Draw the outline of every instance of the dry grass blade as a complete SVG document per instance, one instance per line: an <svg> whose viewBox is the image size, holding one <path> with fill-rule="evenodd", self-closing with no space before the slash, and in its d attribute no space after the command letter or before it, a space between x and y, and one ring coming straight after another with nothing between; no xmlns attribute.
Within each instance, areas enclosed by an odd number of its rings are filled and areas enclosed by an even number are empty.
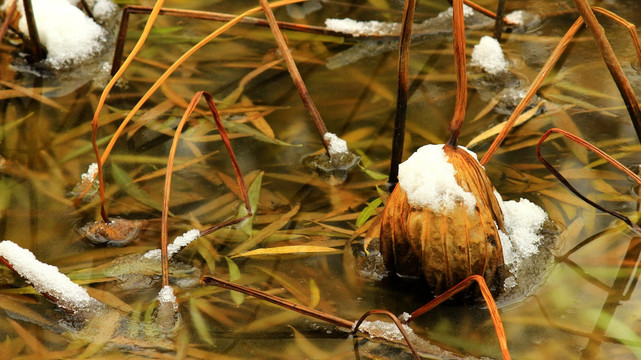
<svg viewBox="0 0 641 360"><path fill-rule="evenodd" d="M483 157L480 161L481 165L486 165L502 143L505 138L538 90L541 85L569 44L571 40L581 27L584 22L582 18L578 18L559 42L542 68L536 76L526 94L517 106Z"/></svg>
<svg viewBox="0 0 641 360"><path fill-rule="evenodd" d="M351 332L351 335L354 335L362 324L365 319L370 315L379 314L385 315L391 318L395 325L401 333L411 352L415 359L421 359L415 347L410 340L408 335L398 317L388 311L384 310L371 310L362 315L359 319L355 324Z"/></svg>
<svg viewBox="0 0 641 360"><path fill-rule="evenodd" d="M212 95L201 90L194 95L178 125L174 135L168 158L167 169L165 179L163 197L161 227L161 254L162 276L163 287L169 285L168 255L167 251L168 241L168 224L169 204L171 189L171 181L175 156L179 139L185 124L195 109L200 99L204 96L209 107L215 122L232 163L241 192L248 214L244 216L215 225L201 232L200 236L206 235L222 227L237 223L251 216L252 213L246 186L244 182L242 174L230 142L215 105Z"/></svg>
<svg viewBox="0 0 641 360"><path fill-rule="evenodd" d="M507 345L507 342L505 333L497 307L489 289L483 277L478 275L472 275L425 305L410 314L408 322L416 318L433 309L456 294L470 286L474 282L478 283L482 295L486 303L495 328L496 332L503 356L503 360L511 359Z"/></svg>
<svg viewBox="0 0 641 360"><path fill-rule="evenodd" d="M624 173L639 185L641 185L641 178L636 174L619 162L600 149L586 141L562 129L552 128L543 135L537 144L536 149L536 153L538 158L551 173L572 192L582 200L592 206L621 220L637 231L641 232L641 228L627 217L617 212L609 210L594 202L586 197L570 184L568 180L564 177L548 162L541 156L540 148L543 142L553 133L560 133L573 141L583 146L608 162Z"/></svg>

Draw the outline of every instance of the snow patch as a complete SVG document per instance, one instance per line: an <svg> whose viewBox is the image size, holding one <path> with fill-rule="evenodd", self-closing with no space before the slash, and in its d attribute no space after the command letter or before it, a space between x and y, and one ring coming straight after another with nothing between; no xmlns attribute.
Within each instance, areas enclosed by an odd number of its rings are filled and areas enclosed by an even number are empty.
<svg viewBox="0 0 641 360"><path fill-rule="evenodd" d="M325 25L328 30L350 34L356 37L362 36L400 34L400 24L391 22L369 21L357 21L349 18L341 19L329 18L325 20Z"/></svg>
<svg viewBox="0 0 641 360"><path fill-rule="evenodd" d="M160 303L175 303L176 301L176 297L174 293L173 288L170 286L164 286L160 291L158 295L158 299Z"/></svg>
<svg viewBox="0 0 641 360"><path fill-rule="evenodd" d="M178 253L182 249L198 238L201 234L198 229L193 229L184 233L176 238L173 243L168 245L167 250L169 260ZM143 255L143 259L148 259L161 260L161 249L155 249L147 252Z"/></svg>
<svg viewBox="0 0 641 360"><path fill-rule="evenodd" d="M95 162L88 167L87 172L81 175L81 179L83 183L88 182L93 182L97 174L98 170L98 164Z"/></svg>
<svg viewBox="0 0 641 360"><path fill-rule="evenodd" d="M452 213L456 206L463 205L469 213L473 212L476 202L474 195L460 187L454 176L456 172L452 164L448 162L448 157L443 149L443 144L437 145L426 145L420 148L404 162L399 165L399 185L407 193L409 205L422 208L426 207L435 213L446 215Z"/></svg>
<svg viewBox="0 0 641 360"><path fill-rule="evenodd" d="M102 49L106 41L107 34L105 30L75 5L79 1L55 0L32 0L32 6L40 40L42 44L47 50L47 57L46 61L52 68L59 69L76 61L82 62L92 57ZM17 8L21 15L18 25L20 31L28 36L28 30L22 1L20 1ZM100 15L110 8L111 13L115 11L115 5L107 0L97 0L95 4Z"/></svg>
<svg viewBox="0 0 641 360"><path fill-rule="evenodd" d="M541 239L538 233L548 216L543 209L526 199L521 199L518 201L500 201L504 217L504 222L507 233L502 235L501 239L504 251L504 261L508 268L513 267L521 260L530 256L536 253ZM506 235L508 239L505 239Z"/></svg>
<svg viewBox="0 0 641 360"><path fill-rule="evenodd" d="M502 72L508 71L508 63L503 53L501 46L497 40L488 36L483 36L478 44L474 47L471 59L471 65L479 66L486 72L492 75L496 75Z"/></svg>
<svg viewBox="0 0 641 360"><path fill-rule="evenodd" d="M328 149L330 157L335 155L344 154L348 154L349 152L346 141L340 138L336 135L332 133L328 132L324 134L324 140L329 143Z"/></svg>
<svg viewBox="0 0 641 360"><path fill-rule="evenodd" d="M438 17L445 18L452 18L453 16L453 9L454 8L450 7L449 8L442 12L438 14ZM465 18L469 17L474 15L474 10L470 7L467 5L463 4L463 13Z"/></svg>
<svg viewBox="0 0 641 360"><path fill-rule="evenodd" d="M360 332L369 334L373 338L380 338L391 341L400 341L404 340L403 335L394 323L377 320L375 321L363 321L360 326L359 329ZM402 324L403 328L408 335L413 334L413 330L409 326Z"/></svg>
<svg viewBox="0 0 641 360"><path fill-rule="evenodd" d="M516 10L506 15L505 18L511 23L515 25L520 26L524 25L524 14L523 10Z"/></svg>
<svg viewBox="0 0 641 360"><path fill-rule="evenodd" d="M8 240L0 241L0 257L6 260L17 273L29 283L40 293L49 295L55 299L61 307L72 311L87 310L101 305L98 301L89 296L85 289L73 282L65 275L59 272L57 267L43 263L37 260L33 253Z"/></svg>

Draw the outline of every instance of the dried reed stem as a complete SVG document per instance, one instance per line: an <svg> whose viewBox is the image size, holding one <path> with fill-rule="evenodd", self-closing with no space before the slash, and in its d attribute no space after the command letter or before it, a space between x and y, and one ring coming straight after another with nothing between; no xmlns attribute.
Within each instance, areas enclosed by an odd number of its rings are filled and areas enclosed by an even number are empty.
<svg viewBox="0 0 641 360"><path fill-rule="evenodd" d="M112 63L112 76L120 68L122 60L123 49L127 31L130 14L147 14L151 12L152 7L133 5L128 5L123 8L121 21L114 52L114 57ZM158 15L164 15L194 19L224 22L234 20L236 15L213 12L168 8L162 8ZM277 23L280 29L304 32L312 34L324 35L350 38L354 35L346 33L329 30L323 27L277 21ZM269 27L269 22L263 19L245 17L240 20L240 23L259 26Z"/></svg>
<svg viewBox="0 0 641 360"><path fill-rule="evenodd" d="M44 49L41 45L33 11L32 3L31 0L23 0L24 11L28 29L31 47L33 58L32 57L33 62L38 62L44 59L46 56Z"/></svg>
<svg viewBox="0 0 641 360"><path fill-rule="evenodd" d="M95 19L95 18L89 6L86 1L87 0L80 0L82 7L85 11L88 16L93 19Z"/></svg>
<svg viewBox="0 0 641 360"><path fill-rule="evenodd" d="M632 40L632 42L640 64L641 64L641 44L638 37L636 27L634 24L628 21L614 13L610 11L600 7L592 7L592 10L597 13L604 15L608 17L619 24L627 28Z"/></svg>
<svg viewBox="0 0 641 360"><path fill-rule="evenodd" d="M574 36L584 23L583 19L579 17L570 28L559 42L531 84L526 94L509 117L502 129L493 142L490 147L484 155L480 162L481 165L485 165L497 151L518 118L523 112L540 87L543 82L567 47Z"/></svg>
<svg viewBox="0 0 641 360"><path fill-rule="evenodd" d="M599 23L586 0L574 0L575 5L580 13L592 35L613 79L614 80L625 103L638 138L641 142L641 110L634 92L621 67L608 40L602 27Z"/></svg>
<svg viewBox="0 0 641 360"><path fill-rule="evenodd" d="M465 119L467 102L467 87L466 64L465 41L465 28L463 8L463 0L453 0L453 47L457 87L454 114L449 126L449 130L451 134L448 144L455 148L457 145L460 130Z"/></svg>
<svg viewBox="0 0 641 360"><path fill-rule="evenodd" d="M392 149L390 169L390 173L388 181L392 188L398 181L398 167L402 160L404 144L405 126L407 112L408 90L409 65L412 28L416 3L416 0L406 0L404 10L402 21L399 45L398 68L397 93L397 99L392 144Z"/></svg>
<svg viewBox="0 0 641 360"><path fill-rule="evenodd" d="M641 186L641 178L632 171L600 149L592 144L564 130L556 128L552 128L545 133L538 142L536 148L536 153L539 160L556 178L572 192L582 200L592 206L617 218L623 221L628 225L637 231L641 232L641 228L638 226L627 217L617 212L609 210L594 202L583 195L575 188L548 162L544 159L540 152L540 148L543 142L548 138L551 133L559 133L565 136L571 140L591 151L614 166Z"/></svg>
<svg viewBox="0 0 641 360"><path fill-rule="evenodd" d="M233 151L229 138L223 125L211 94L204 91L199 91L193 97L177 126L169 153L164 186L162 207L161 230L161 254L162 286L169 286L168 253L167 249L168 243L168 219L171 184L174 162L178 141L182 132L183 127L195 109L200 98L204 96L212 114L214 121L223 141L233 166L245 205L248 215L213 226L201 232L200 235L204 236L222 227L237 223L251 216L252 213L246 186L234 152Z"/></svg>
<svg viewBox="0 0 641 360"><path fill-rule="evenodd" d="M483 277L479 275L472 275L420 308L410 314L408 322L416 318L433 309L456 294L470 286L475 281L478 285L482 295L486 303L493 322L504 360L510 359L509 349L508 351L506 336L498 310L498 309L489 289Z"/></svg>
<svg viewBox="0 0 641 360"><path fill-rule="evenodd" d="M327 132L326 126L306 87L306 86L300 74L285 40L280 30L271 8L267 0L259 0L268 22L273 35L277 43L291 77L297 89L305 107L313 122L329 157L329 142L325 140L324 136Z"/></svg>
<svg viewBox="0 0 641 360"><path fill-rule="evenodd" d="M352 328L351 335L355 335L361 325L365 319L371 315L378 314L386 315L391 318L395 325L401 333L411 352L415 359L420 360L421 358L412 342L410 341L409 336L405 330L402 323L397 316L386 310L375 310L377 309L368 311L360 317Z"/></svg>
<svg viewBox="0 0 641 360"><path fill-rule="evenodd" d="M277 305L302 314L322 320L340 327L352 329L354 325L354 322L332 315L326 313L306 306L298 304L264 292L223 280L210 275L206 275L201 278L201 283L207 285L212 285L239 292Z"/></svg>
<svg viewBox="0 0 641 360"><path fill-rule="evenodd" d="M231 21L225 24L210 34L186 52L178 59L163 73L143 96L121 123L113 135L105 149L102 156L98 157L98 174L101 191L101 200L104 205L104 193L102 175L102 166L108 157L117 140L130 120L134 117L137 112L153 94L179 66L198 50L202 47L247 16L260 12L261 8L255 7L239 15ZM108 94L117 80L124 72L142 46L150 30L153 23L152 19L157 17L162 1L158 0L141 36L134 48L118 71L103 91L95 111L92 123L92 143L94 147L94 152L98 154L96 139L97 137L98 116L105 103ZM272 7L287 5L303 1L304 0L282 0L272 4ZM83 193L78 196L76 202L77 202L89 191L90 187L89 185Z"/></svg>

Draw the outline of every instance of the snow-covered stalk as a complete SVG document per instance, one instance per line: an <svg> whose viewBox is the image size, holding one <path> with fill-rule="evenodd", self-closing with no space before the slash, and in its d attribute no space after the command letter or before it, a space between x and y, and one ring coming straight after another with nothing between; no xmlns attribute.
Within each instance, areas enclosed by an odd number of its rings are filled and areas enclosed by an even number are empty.
<svg viewBox="0 0 641 360"><path fill-rule="evenodd" d="M10 269L15 272L27 282L33 286L35 290L54 302L64 309L71 312L94 310L101 306L100 302L89 296L85 289L74 283L65 275L59 272L57 267L40 262L36 258L30 251L21 247L10 240L5 240L0 243L0 263L4 264Z"/></svg>

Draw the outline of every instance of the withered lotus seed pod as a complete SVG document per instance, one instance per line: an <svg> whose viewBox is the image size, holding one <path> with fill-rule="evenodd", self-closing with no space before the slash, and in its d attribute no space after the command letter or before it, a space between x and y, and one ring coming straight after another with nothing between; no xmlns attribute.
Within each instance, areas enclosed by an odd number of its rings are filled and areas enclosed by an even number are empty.
<svg viewBox="0 0 641 360"><path fill-rule="evenodd" d="M432 291L437 294L444 292L467 277L475 274L483 276L490 287L499 288L502 283L503 253L498 230L505 232L502 211L493 186L477 159L463 147L447 145L428 145L421 148L399 167L399 183L392 193L382 215L380 239L384 263L389 271L403 277L423 277Z"/></svg>

